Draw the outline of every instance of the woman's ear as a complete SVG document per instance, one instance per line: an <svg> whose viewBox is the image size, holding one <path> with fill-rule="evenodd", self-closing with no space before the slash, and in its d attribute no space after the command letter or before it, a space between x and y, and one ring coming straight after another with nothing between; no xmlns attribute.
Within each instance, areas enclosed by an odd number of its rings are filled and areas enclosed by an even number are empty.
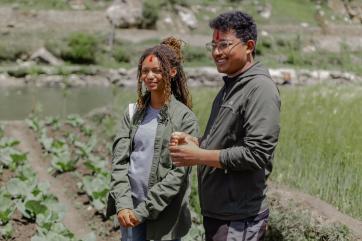
<svg viewBox="0 0 362 241"><path fill-rule="evenodd" d="M176 67L172 67L174 68L171 68L170 73L170 75L172 78L176 76L177 72L177 71Z"/></svg>

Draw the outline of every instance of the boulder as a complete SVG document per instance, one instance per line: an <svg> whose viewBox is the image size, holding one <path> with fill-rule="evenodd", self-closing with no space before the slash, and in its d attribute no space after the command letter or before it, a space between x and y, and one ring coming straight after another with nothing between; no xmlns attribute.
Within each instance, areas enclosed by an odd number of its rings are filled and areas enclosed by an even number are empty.
<svg viewBox="0 0 362 241"><path fill-rule="evenodd" d="M258 12L261 17L265 19L269 19L271 17L272 11L272 5L268 3L267 4L259 5L257 9Z"/></svg>
<svg viewBox="0 0 362 241"><path fill-rule="evenodd" d="M219 86L223 84L223 82L222 78L223 74L220 74L215 67L201 67L197 68L185 68L186 75L187 75L189 80L188 82L190 86Z"/></svg>
<svg viewBox="0 0 362 241"><path fill-rule="evenodd" d="M45 48L41 48L37 50L31 55L30 59L34 61L40 61L40 62L56 66L62 65L63 63L63 61L57 58L46 49Z"/></svg>
<svg viewBox="0 0 362 241"><path fill-rule="evenodd" d="M112 25L118 28L125 28L136 27L140 25L142 21L142 1L140 0L115 0L112 4L106 11L106 16L108 20L111 24Z"/></svg>
<svg viewBox="0 0 362 241"><path fill-rule="evenodd" d="M353 22L360 23L362 23L362 2L359 0L351 0L350 2L349 0L347 4L346 2L346 9L350 18Z"/></svg>
<svg viewBox="0 0 362 241"><path fill-rule="evenodd" d="M182 22L190 29L196 29L198 25L197 19L196 19L195 15L192 10L178 5L176 5L175 8Z"/></svg>

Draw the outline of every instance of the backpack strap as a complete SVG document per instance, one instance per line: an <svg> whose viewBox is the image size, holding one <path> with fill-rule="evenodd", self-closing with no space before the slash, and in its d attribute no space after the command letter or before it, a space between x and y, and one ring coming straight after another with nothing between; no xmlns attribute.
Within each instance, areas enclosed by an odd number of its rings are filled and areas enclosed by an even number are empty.
<svg viewBox="0 0 362 241"><path fill-rule="evenodd" d="M129 103L128 108L129 112L130 122L132 122L132 119L135 112L136 106L136 104L134 103Z"/></svg>

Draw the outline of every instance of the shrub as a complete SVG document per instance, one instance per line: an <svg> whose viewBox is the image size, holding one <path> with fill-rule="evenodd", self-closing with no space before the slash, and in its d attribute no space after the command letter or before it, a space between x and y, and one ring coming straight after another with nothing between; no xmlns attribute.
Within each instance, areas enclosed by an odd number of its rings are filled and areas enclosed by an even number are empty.
<svg viewBox="0 0 362 241"><path fill-rule="evenodd" d="M155 29L156 27L157 20L159 19L159 8L160 8L159 4L155 3L151 1L145 1L143 5L142 19L141 23L139 27L142 28L151 29Z"/></svg>
<svg viewBox="0 0 362 241"><path fill-rule="evenodd" d="M92 35L84 33L78 32L79 33L75 33L71 34L67 40L67 47L66 49L62 51L61 56L63 59L71 62L74 63L84 64L95 63L95 56L97 49L97 39Z"/></svg>
<svg viewBox="0 0 362 241"><path fill-rule="evenodd" d="M131 59L131 57L129 53L124 47L120 46L119 46L114 49L113 57L119 62L128 63L129 63Z"/></svg>
<svg viewBox="0 0 362 241"><path fill-rule="evenodd" d="M208 53L206 49L201 47L197 47L187 46L184 50L184 56L185 62L209 62L209 60Z"/></svg>
<svg viewBox="0 0 362 241"><path fill-rule="evenodd" d="M4 43L0 43L0 62L3 61L14 61L23 56L28 56L28 50L23 46L18 45L20 44L12 44Z"/></svg>

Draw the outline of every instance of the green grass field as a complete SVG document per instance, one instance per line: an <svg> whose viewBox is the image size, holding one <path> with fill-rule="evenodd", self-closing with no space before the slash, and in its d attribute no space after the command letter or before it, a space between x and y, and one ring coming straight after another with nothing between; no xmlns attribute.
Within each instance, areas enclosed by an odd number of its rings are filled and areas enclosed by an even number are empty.
<svg viewBox="0 0 362 241"><path fill-rule="evenodd" d="M362 199L362 127L359 122L362 115L362 86L320 86L297 88L283 88L281 92L282 97L281 136L275 159L275 169L271 180L297 188L320 198L332 204L343 212L362 220L362 207L359 203Z"/></svg>
<svg viewBox="0 0 362 241"><path fill-rule="evenodd" d="M280 140L274 162L274 170L271 177L272 181L285 184L318 197L330 203L345 213L362 220L362 207L359 202L362 198L362 127L359 122L362 115L362 86L344 86L328 85L326 86L296 87L280 87L282 102L281 125ZM217 89L200 89L193 92L194 110L199 119L202 130L204 129L208 118L212 99L217 93Z"/></svg>

